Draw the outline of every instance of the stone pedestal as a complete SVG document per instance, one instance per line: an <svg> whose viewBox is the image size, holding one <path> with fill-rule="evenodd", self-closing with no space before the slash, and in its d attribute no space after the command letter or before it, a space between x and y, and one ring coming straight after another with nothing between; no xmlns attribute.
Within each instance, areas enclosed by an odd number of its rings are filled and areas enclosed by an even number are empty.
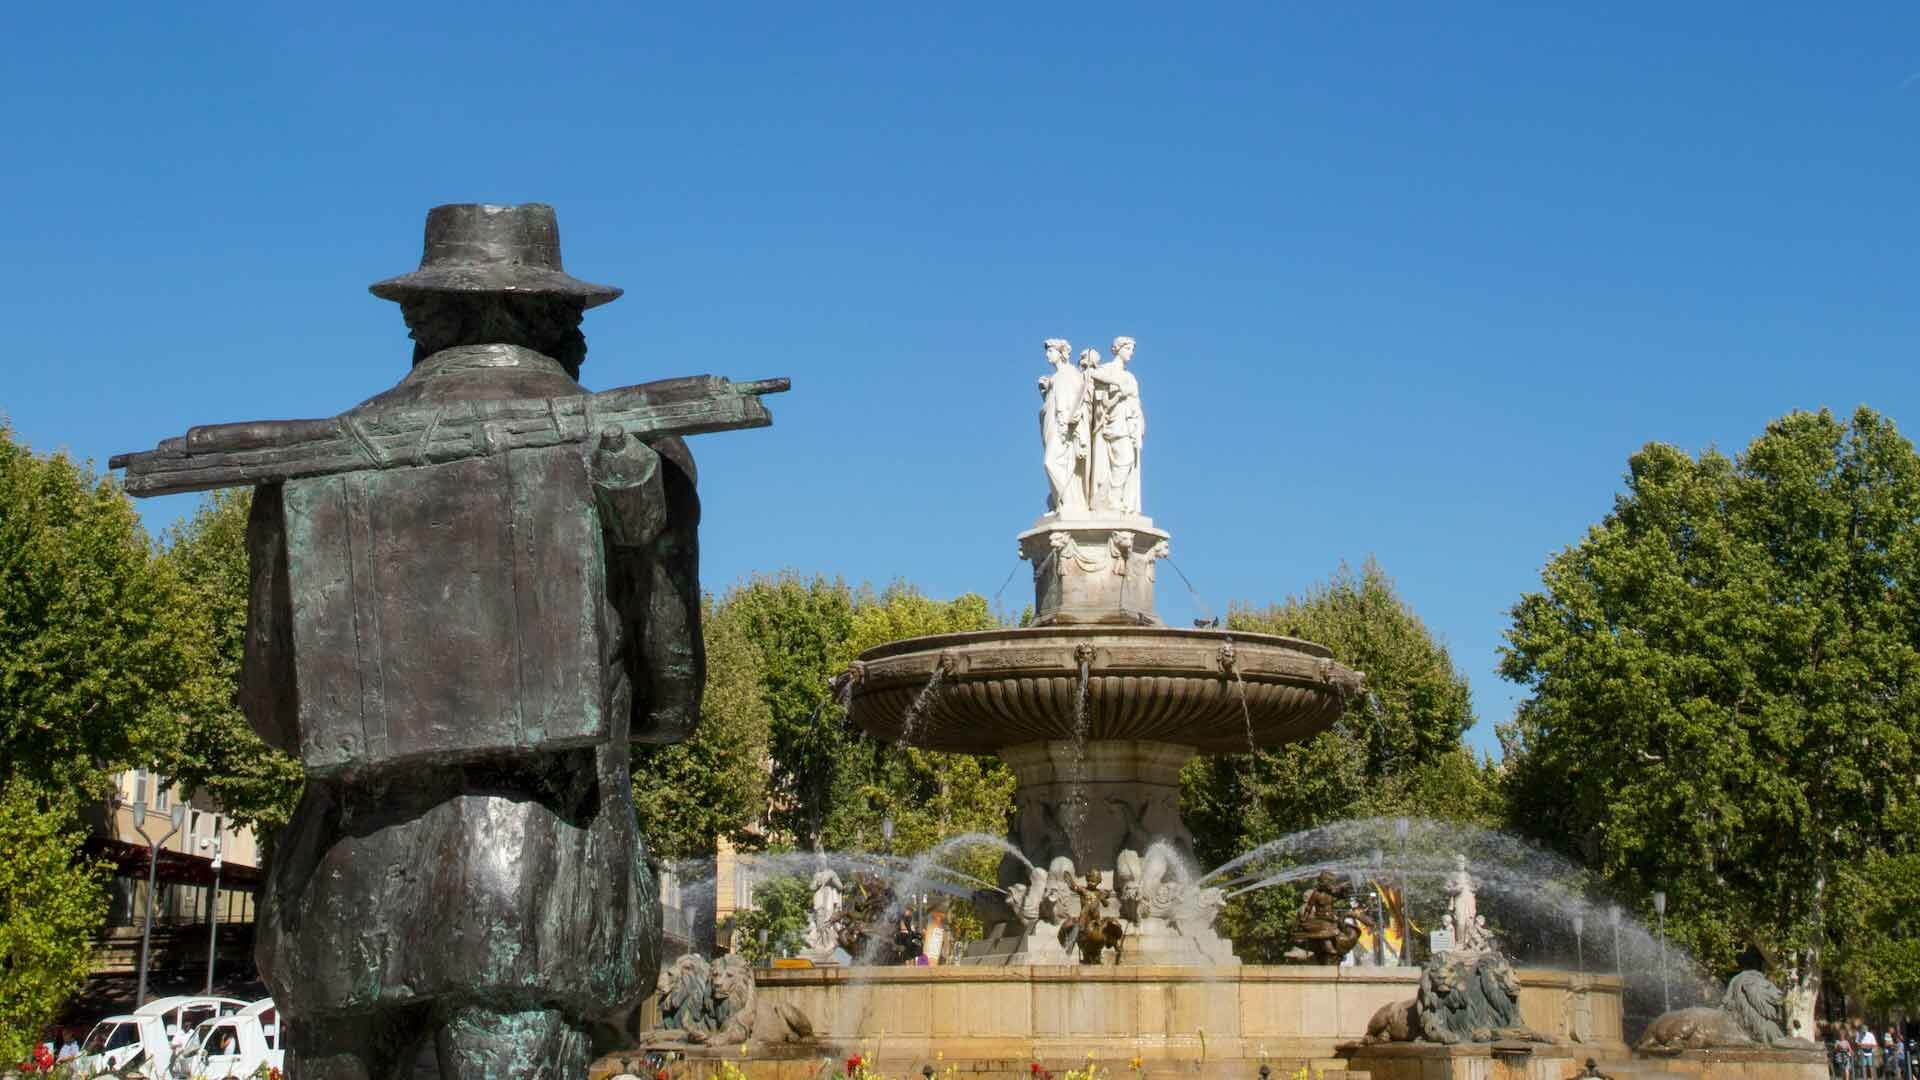
<svg viewBox="0 0 1920 1080"><path fill-rule="evenodd" d="M1021 555L1035 567L1035 626L1089 624L1162 625L1154 609L1155 562L1167 554L1169 534L1154 527L1151 517L1135 514L1082 512L1046 514L1019 536Z"/></svg>
<svg viewBox="0 0 1920 1080"><path fill-rule="evenodd" d="M1003 748L998 754L1013 770L1016 777L1014 840L1034 867L1049 868L1061 856L1070 859L1077 875L1096 868L1112 885L1120 851L1130 848L1143 856L1156 840L1180 855L1189 871L1195 870L1193 839L1179 815L1179 772L1196 751L1190 746L1148 740L1046 740Z"/></svg>
<svg viewBox="0 0 1920 1080"><path fill-rule="evenodd" d="M1126 926L1125 942L1108 960L1124 965L1237 964L1231 945L1211 928L1223 899L1219 890L1198 888L1193 839L1179 815L1179 771L1195 752L1191 746L1145 740L1046 740L1011 746L999 752L1018 777L1013 841L1027 861L1007 856L1000 866L999 883L1013 894L1011 903L981 941L969 947L964 963L1013 965L1078 963L1069 929L1081 909L1075 885L1086 887L1088 871L1098 871L1107 899L1101 914Z"/></svg>

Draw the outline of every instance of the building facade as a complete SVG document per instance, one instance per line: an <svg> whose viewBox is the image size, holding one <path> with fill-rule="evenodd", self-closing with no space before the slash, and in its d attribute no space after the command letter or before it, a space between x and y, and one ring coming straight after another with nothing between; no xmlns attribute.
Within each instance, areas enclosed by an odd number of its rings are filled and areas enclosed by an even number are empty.
<svg viewBox="0 0 1920 1080"><path fill-rule="evenodd" d="M85 855L112 865L108 917L95 951L95 975L130 974L137 969L140 941L150 906L153 914L152 974L187 973L203 970L216 929L220 967L230 975L252 970L252 930L261 878L261 852L253 829L236 826L219 806L202 793L186 792L167 778L143 769L115 773L108 795L82 813L89 831ZM155 881L149 898L149 868Z"/></svg>

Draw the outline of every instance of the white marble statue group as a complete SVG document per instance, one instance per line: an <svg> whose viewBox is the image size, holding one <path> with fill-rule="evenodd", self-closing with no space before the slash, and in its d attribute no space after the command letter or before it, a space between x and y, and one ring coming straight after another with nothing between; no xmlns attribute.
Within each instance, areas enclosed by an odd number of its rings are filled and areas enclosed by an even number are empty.
<svg viewBox="0 0 1920 1080"><path fill-rule="evenodd" d="M1134 339L1124 336L1113 339L1111 360L1103 365L1097 349L1084 349L1076 369L1068 341L1049 338L1044 344L1047 361L1054 371L1038 380L1043 400L1041 416L1045 469L1049 484L1048 511L1062 516L1092 512L1141 514L1140 459L1146 426L1136 377L1127 369L1135 349Z"/></svg>
<svg viewBox="0 0 1920 1080"><path fill-rule="evenodd" d="M1454 870L1447 876L1446 887L1449 898L1448 911L1442 916L1442 923L1452 932L1453 950L1463 952L1481 952L1493 950L1494 943L1485 918L1478 913L1476 884L1468 868L1465 856L1456 853Z"/></svg>
<svg viewBox="0 0 1920 1080"><path fill-rule="evenodd" d="M838 874L830 868L822 868L814 874L811 884L811 911L806 936L806 955L818 962L834 961L840 949L837 926L843 900L844 885Z"/></svg>

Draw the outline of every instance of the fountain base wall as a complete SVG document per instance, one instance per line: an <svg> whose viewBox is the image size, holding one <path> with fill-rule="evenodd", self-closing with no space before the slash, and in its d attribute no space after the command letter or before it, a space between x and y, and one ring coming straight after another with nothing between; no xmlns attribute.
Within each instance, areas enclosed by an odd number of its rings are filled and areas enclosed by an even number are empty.
<svg viewBox="0 0 1920 1080"><path fill-rule="evenodd" d="M1404 1043L1370 1045L1342 1050L1349 1076L1365 1075L1370 1080L1569 1080L1584 1075L1585 1062L1592 1058L1601 1073L1616 1080L1650 1080L1654 1077L1689 1077L1695 1080L1825 1080L1830 1073L1819 1051L1744 1049L1693 1051L1664 1057L1614 1055L1579 1045L1549 1045L1522 1043L1447 1045Z"/></svg>
<svg viewBox="0 0 1920 1080"><path fill-rule="evenodd" d="M989 1059L1078 1062L1086 1057L1123 1062L1137 1056L1148 1062L1274 1061L1335 1062L1339 1046L1364 1038L1368 1021L1381 1006L1414 996L1420 969L1237 965L1219 969L1185 966L890 968L765 970L755 973L761 998L793 1005L811 1020L824 1043L879 1056L919 1061ZM1581 1030L1593 1053L1623 1061L1621 979L1609 976L1579 976L1557 970L1521 969L1521 1008L1529 1026L1564 1039Z"/></svg>

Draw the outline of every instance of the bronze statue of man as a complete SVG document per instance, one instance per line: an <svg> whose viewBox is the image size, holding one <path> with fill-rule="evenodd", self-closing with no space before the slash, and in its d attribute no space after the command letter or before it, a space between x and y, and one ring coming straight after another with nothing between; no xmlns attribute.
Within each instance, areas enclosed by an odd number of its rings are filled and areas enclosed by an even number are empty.
<svg viewBox="0 0 1920 1080"><path fill-rule="evenodd" d="M430 210L420 270L372 285L373 294L398 303L415 343L413 368L399 384L333 419L208 426L122 459L135 494L256 483L248 536L252 588L240 703L264 739L300 757L308 778L296 812L274 843L259 915L258 959L285 1022L289 1075L305 1080L378 1080L407 1074L430 1042L442 1078L585 1077L591 1023L634 1005L655 983L661 923L629 790L629 742L678 740L696 723L703 681L694 464L678 434L769 423L757 397L785 381L740 385L701 376L589 394L579 384L582 312L621 293L565 274L551 207L451 205Z"/></svg>

